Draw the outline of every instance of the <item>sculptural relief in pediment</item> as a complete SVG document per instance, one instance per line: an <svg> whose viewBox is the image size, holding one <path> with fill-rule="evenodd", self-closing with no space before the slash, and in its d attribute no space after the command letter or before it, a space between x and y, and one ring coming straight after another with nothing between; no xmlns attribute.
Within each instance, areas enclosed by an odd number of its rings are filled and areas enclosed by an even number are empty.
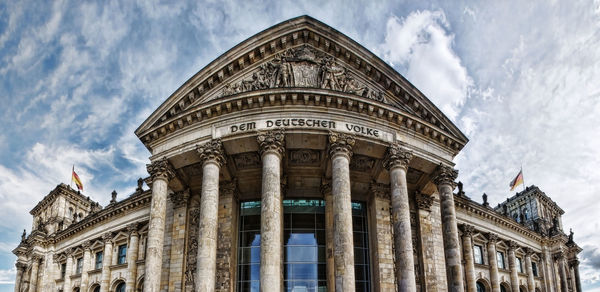
<svg viewBox="0 0 600 292"><path fill-rule="evenodd" d="M249 91L274 88L293 87L299 87L329 89L357 95L381 102L388 103L382 91L376 89L359 79L357 75L329 55L306 45L288 49L281 53L277 53L272 59L264 63L243 78L225 85L220 95L222 97Z"/></svg>

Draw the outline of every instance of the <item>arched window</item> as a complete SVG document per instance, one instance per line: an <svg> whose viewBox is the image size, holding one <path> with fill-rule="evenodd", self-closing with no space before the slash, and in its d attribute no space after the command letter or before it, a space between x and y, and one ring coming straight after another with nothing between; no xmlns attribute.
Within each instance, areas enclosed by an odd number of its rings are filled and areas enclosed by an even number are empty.
<svg viewBox="0 0 600 292"><path fill-rule="evenodd" d="M500 291L503 292L507 292L507 290L505 284L504 283L500 285Z"/></svg>
<svg viewBox="0 0 600 292"><path fill-rule="evenodd" d="M477 282L476 283L477 292L486 292L486 290L484 284L479 281Z"/></svg>
<svg viewBox="0 0 600 292"><path fill-rule="evenodd" d="M97 284L93 290L93 292L100 292L100 286L98 285Z"/></svg>
<svg viewBox="0 0 600 292"><path fill-rule="evenodd" d="M125 284L126 283L122 282L118 284L116 288L115 292L125 292Z"/></svg>

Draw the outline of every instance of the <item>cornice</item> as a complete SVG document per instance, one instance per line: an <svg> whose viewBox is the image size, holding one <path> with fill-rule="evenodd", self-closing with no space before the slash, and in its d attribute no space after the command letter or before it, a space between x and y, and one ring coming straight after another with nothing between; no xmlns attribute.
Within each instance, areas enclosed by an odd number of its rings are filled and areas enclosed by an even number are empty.
<svg viewBox="0 0 600 292"><path fill-rule="evenodd" d="M205 119L221 111L230 111L238 102L227 105L226 98L220 98L214 101L218 106L203 106L209 96L217 96L219 91L243 71L274 56L278 53L290 48L306 44L333 57L368 79L369 83L376 84L396 106L407 108L410 114L400 114L398 107L390 106L390 119L401 117L400 123L405 122L406 127L429 133L440 139L444 144L447 140L456 154L469 141L448 118L416 88L389 65L356 42L332 28L312 18L303 16L276 25L242 42L213 61L185 83L174 93L136 130L136 134L150 150L152 141L175 130ZM277 93L272 88L263 93L262 102L275 100ZM368 109L383 104L373 100L365 100ZM332 95L332 90L324 90L321 96ZM251 103L261 103L258 97L253 99ZM335 100L336 104L343 105L339 101ZM289 91L288 87L282 90ZM292 100L291 95L287 100ZM387 113L381 112L381 116Z"/></svg>
<svg viewBox="0 0 600 292"><path fill-rule="evenodd" d="M513 231L529 238L536 241L541 242L543 237L534 231L527 228L517 223L512 219L501 214L491 209L485 207L465 197L454 196L455 206L468 212L479 216L492 222L500 226Z"/></svg>
<svg viewBox="0 0 600 292"><path fill-rule="evenodd" d="M64 230L58 232L55 237L55 241L60 241L82 231L111 219L121 214L139 209L148 206L151 201L151 190L147 190L140 194L134 195L104 209L95 213L89 215L79 222L71 225Z"/></svg>

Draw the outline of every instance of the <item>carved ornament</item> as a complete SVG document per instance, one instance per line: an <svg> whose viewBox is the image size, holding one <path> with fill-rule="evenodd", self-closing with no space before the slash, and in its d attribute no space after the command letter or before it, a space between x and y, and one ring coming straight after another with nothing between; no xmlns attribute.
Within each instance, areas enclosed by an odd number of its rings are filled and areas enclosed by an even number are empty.
<svg viewBox="0 0 600 292"><path fill-rule="evenodd" d="M138 236L138 223L136 222L127 225L127 233L131 236Z"/></svg>
<svg viewBox="0 0 600 292"><path fill-rule="evenodd" d="M260 151L261 156L267 152L272 151L282 156L283 156L285 149L284 147L285 143L285 134L282 129L278 129L272 131L262 132L257 135L257 141L259 145Z"/></svg>
<svg viewBox="0 0 600 292"><path fill-rule="evenodd" d="M328 89L352 94L364 97L384 103L388 103L382 91L372 89L358 80L354 74L332 57L307 45L302 45L276 54L271 60L264 63L240 81L226 84L221 93L221 97L249 91L274 88L297 87Z"/></svg>
<svg viewBox="0 0 600 292"><path fill-rule="evenodd" d="M320 160L320 155L319 151L315 150L307 149L301 149L295 150L290 151L289 163L293 165L315 165L319 164Z"/></svg>
<svg viewBox="0 0 600 292"><path fill-rule="evenodd" d="M368 172L373 169L373 168L375 164L375 159L367 156L361 155L353 155L353 156L350 162L350 169L361 172Z"/></svg>
<svg viewBox="0 0 600 292"><path fill-rule="evenodd" d="M468 237L472 237L473 233L474 233L475 229L473 225L466 224L462 224L460 227L463 234L463 236Z"/></svg>
<svg viewBox="0 0 600 292"><path fill-rule="evenodd" d="M356 141L354 135L345 134L337 132L330 132L329 137L329 155L332 157L338 154L346 155L350 159L353 153L352 149Z"/></svg>
<svg viewBox="0 0 600 292"><path fill-rule="evenodd" d="M189 211L190 220L190 229L188 233L186 261L185 277L185 281L186 291L196 291L195 286L195 278L197 266L198 237L198 230L200 214L200 208L196 208Z"/></svg>
<svg viewBox="0 0 600 292"><path fill-rule="evenodd" d="M106 243L112 240L113 236L112 232L107 232L102 235L102 240Z"/></svg>
<svg viewBox="0 0 600 292"><path fill-rule="evenodd" d="M22 262L16 262L16 264L15 265L17 270L19 270L23 271L27 268L27 264Z"/></svg>
<svg viewBox="0 0 600 292"><path fill-rule="evenodd" d="M233 156L233 160L237 169L239 170L260 168L261 166L261 159L259 155L255 152L247 152L243 153L237 154Z"/></svg>
<svg viewBox="0 0 600 292"><path fill-rule="evenodd" d="M580 262L579 261L577 258L573 258L568 261L569 266L574 268L577 269L579 265Z"/></svg>
<svg viewBox="0 0 600 292"><path fill-rule="evenodd" d="M214 162L220 167L225 164L224 151L222 143L220 139L214 139L202 145L197 145L196 150L202 162L205 163L209 161Z"/></svg>
<svg viewBox="0 0 600 292"><path fill-rule="evenodd" d="M155 161L150 164L147 164L147 172L150 174L152 182L158 179L163 179L168 181L175 177L175 173L173 167L168 161L166 157Z"/></svg>
<svg viewBox="0 0 600 292"><path fill-rule="evenodd" d="M498 235L493 233L489 233L487 236L489 244L490 243L491 244L495 244L498 240Z"/></svg>
<svg viewBox="0 0 600 292"><path fill-rule="evenodd" d="M237 182L234 178L234 180L228 182L224 182L220 184L219 188L220 196L234 196L237 188Z"/></svg>
<svg viewBox="0 0 600 292"><path fill-rule="evenodd" d="M408 168L409 163L413 156L412 152L404 148L401 143L392 143L388 148L383 163L385 168L389 170L389 171L393 169L398 167L403 169L406 171Z"/></svg>
<svg viewBox="0 0 600 292"><path fill-rule="evenodd" d="M535 254L535 251L532 249L528 247L527 247L525 248L524 249L524 250L526 257L530 257Z"/></svg>
<svg viewBox="0 0 600 292"><path fill-rule="evenodd" d="M85 250L89 250L91 245L91 241L89 240L87 240L82 243L82 248Z"/></svg>
<svg viewBox="0 0 600 292"><path fill-rule="evenodd" d="M458 171L452 168L453 167L446 166L440 163L435 172L433 178L434 183L439 186L442 185L450 185L453 189L456 185L455 181L458 175Z"/></svg>
<svg viewBox="0 0 600 292"><path fill-rule="evenodd" d="M386 200L390 201L390 190L388 186L387 185L378 183L372 182L369 187L370 188L370 192L377 198Z"/></svg>
<svg viewBox="0 0 600 292"><path fill-rule="evenodd" d="M421 192L417 191L415 193L415 199L418 209L424 210L426 211L430 211L434 201L434 197L432 195L422 194Z"/></svg>
<svg viewBox="0 0 600 292"><path fill-rule="evenodd" d="M508 249L513 251L519 247L517 243L514 241L509 241L508 243L509 247L510 248Z"/></svg>
<svg viewBox="0 0 600 292"><path fill-rule="evenodd" d="M564 253L561 251L562 252L558 252L553 255L553 257L555 261L559 261L564 259Z"/></svg>
<svg viewBox="0 0 600 292"><path fill-rule="evenodd" d="M332 191L331 180L327 179L322 179L321 186L320 185L321 194L324 196L333 194L332 193Z"/></svg>
<svg viewBox="0 0 600 292"><path fill-rule="evenodd" d="M171 193L169 197L173 204L173 208L183 207L187 203L190 196L190 192L189 189L185 189L187 190Z"/></svg>

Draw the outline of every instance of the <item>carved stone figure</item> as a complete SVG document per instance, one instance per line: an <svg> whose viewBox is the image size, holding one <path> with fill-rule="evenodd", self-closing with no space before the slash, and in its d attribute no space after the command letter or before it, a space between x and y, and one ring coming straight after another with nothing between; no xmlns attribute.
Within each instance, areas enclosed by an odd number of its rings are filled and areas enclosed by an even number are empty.
<svg viewBox="0 0 600 292"><path fill-rule="evenodd" d="M26 237L26 229L24 229L22 234L21 239L22 242L25 241Z"/></svg>
<svg viewBox="0 0 600 292"><path fill-rule="evenodd" d="M485 193L483 193L482 198L483 199L483 203L482 205L486 207L489 207L488 198L487 194Z"/></svg>

